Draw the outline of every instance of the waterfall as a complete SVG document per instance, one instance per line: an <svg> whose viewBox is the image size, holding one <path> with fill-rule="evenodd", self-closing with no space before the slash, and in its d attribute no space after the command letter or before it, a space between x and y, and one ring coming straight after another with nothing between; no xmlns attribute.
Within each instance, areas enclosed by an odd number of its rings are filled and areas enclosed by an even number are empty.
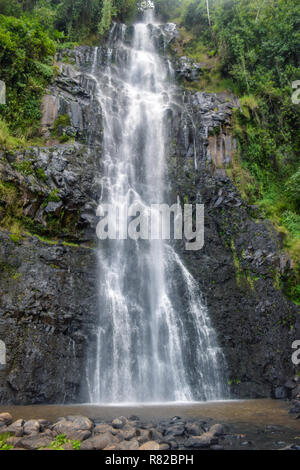
<svg viewBox="0 0 300 470"><path fill-rule="evenodd" d="M87 371L89 401L93 403L147 402L214 400L226 398L227 394L224 376L224 359L197 284L170 243L162 240L126 240L99 240L98 254L99 274L99 322L95 333L96 339L89 352ZM96 47L90 74L95 81L97 99L102 110L104 139L102 161L103 172L101 183L102 189L99 204L110 203L120 209L137 202L147 209L154 203L162 203L168 198L166 181L167 177L165 157L168 131L166 121L166 113L176 86L170 77L170 65L158 51L153 31L163 32L154 19L152 9L144 14L144 22L136 24L130 29L123 25L115 25L111 30L105 67L98 65L99 52Z"/></svg>

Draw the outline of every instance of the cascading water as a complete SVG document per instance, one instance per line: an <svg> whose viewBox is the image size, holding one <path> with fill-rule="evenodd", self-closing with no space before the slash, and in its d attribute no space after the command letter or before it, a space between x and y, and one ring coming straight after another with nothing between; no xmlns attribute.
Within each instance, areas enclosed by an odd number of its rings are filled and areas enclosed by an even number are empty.
<svg viewBox="0 0 300 470"><path fill-rule="evenodd" d="M195 281L181 261L179 256L167 241L129 240L107 240L99 242L99 324L96 336L96 346L90 351L87 372L90 403L99 403L188 401L224 399L227 394L223 377L224 359ZM98 51L96 47L91 74L96 83L96 92L103 116L104 146L102 188L100 204L112 204L120 209L137 202L147 208L154 203L163 203L168 197L166 186L165 150L167 141L167 128L165 115L175 87L171 79L172 71L167 61L157 52L152 32L160 29L153 19L153 10L147 10L144 15L144 22L133 25L133 38L128 39L128 32L125 26L115 25L110 34L107 64L104 70L98 67Z"/></svg>

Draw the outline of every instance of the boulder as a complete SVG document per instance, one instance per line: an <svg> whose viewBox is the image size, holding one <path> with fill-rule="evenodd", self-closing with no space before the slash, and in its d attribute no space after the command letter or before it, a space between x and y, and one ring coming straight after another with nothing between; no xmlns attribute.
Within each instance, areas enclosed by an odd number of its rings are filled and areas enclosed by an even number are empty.
<svg viewBox="0 0 300 470"><path fill-rule="evenodd" d="M68 442L64 444L63 443L62 448L65 450L72 451L74 450L73 446L71 442Z"/></svg>
<svg viewBox="0 0 300 470"><path fill-rule="evenodd" d="M150 429L149 430L149 434L150 438L153 442L155 440L159 441L163 439L163 437L162 433L160 433L157 429L153 428L152 428Z"/></svg>
<svg viewBox="0 0 300 470"><path fill-rule="evenodd" d="M133 439L129 441L122 441L118 444L118 448L121 450L139 450L139 444L137 440L138 439Z"/></svg>
<svg viewBox="0 0 300 470"><path fill-rule="evenodd" d="M23 423L24 425L24 420L22 419L18 419L18 420L14 422L9 426L7 427L6 431L18 437L22 436L24 434Z"/></svg>
<svg viewBox="0 0 300 470"><path fill-rule="evenodd" d="M159 446L159 450L169 450L171 446L170 445L169 443L160 443Z"/></svg>
<svg viewBox="0 0 300 470"><path fill-rule="evenodd" d="M177 437L182 436L185 434L185 426L183 425L173 425L167 429L167 431L164 436L167 439L173 439Z"/></svg>
<svg viewBox="0 0 300 470"><path fill-rule="evenodd" d="M68 421L72 422L74 426L81 430L91 430L93 427L94 426L92 421L87 417L83 416L69 416L65 419Z"/></svg>
<svg viewBox="0 0 300 470"><path fill-rule="evenodd" d="M139 450L160 450L160 444L155 441L149 441L143 444L139 447Z"/></svg>
<svg viewBox="0 0 300 470"><path fill-rule="evenodd" d="M274 393L274 398L277 399L286 399L288 396L288 392L285 386L278 386L280 387L276 387Z"/></svg>
<svg viewBox="0 0 300 470"><path fill-rule="evenodd" d="M25 422L23 427L25 436L26 435L35 434L38 434L40 430L41 426L39 421L37 420L29 420Z"/></svg>
<svg viewBox="0 0 300 470"><path fill-rule="evenodd" d="M32 450L36 450L41 448L50 446L51 443L53 439L50 436L42 434L39 434L39 435L23 437L18 443L18 447L21 447L25 449Z"/></svg>
<svg viewBox="0 0 300 470"><path fill-rule="evenodd" d="M116 429L120 429L125 428L123 427L127 424L127 420L126 418L121 416L122 417L117 418L112 421L112 426Z"/></svg>
<svg viewBox="0 0 300 470"><path fill-rule="evenodd" d="M151 440L150 435L150 431L146 429L141 429L137 430L137 432L138 436L137 439L140 444L142 444L146 442Z"/></svg>
<svg viewBox="0 0 300 470"><path fill-rule="evenodd" d="M221 424L214 424L214 425L210 427L209 432L210 433L214 436L220 436L224 434L225 432L224 426Z"/></svg>
<svg viewBox="0 0 300 470"><path fill-rule="evenodd" d="M21 437L17 437L14 436L7 438L5 442L5 444L10 445L12 445L14 447L18 447L19 444L22 438Z"/></svg>
<svg viewBox="0 0 300 470"><path fill-rule="evenodd" d="M206 433L205 433L200 436L194 436L190 438L184 442L184 446L188 448L208 448L212 445L214 445L218 444L218 440L212 433L208 432Z"/></svg>
<svg viewBox="0 0 300 470"><path fill-rule="evenodd" d="M293 414L297 414L300 413L300 400L292 400L292 406L289 411L289 413Z"/></svg>
<svg viewBox="0 0 300 470"><path fill-rule="evenodd" d="M195 423L187 423L185 426L186 435L187 434L191 436L199 436L203 430L199 424Z"/></svg>
<svg viewBox="0 0 300 470"><path fill-rule="evenodd" d="M72 435L77 431L91 431L93 427L93 423L89 418L81 416L69 416L69 417L62 419L53 425L52 429L57 435L61 434L65 434L68 438Z"/></svg>
<svg viewBox="0 0 300 470"><path fill-rule="evenodd" d="M118 436L120 439L121 440L129 440L135 437L137 432L135 427L129 425L125 425L121 430L118 435Z"/></svg>
<svg viewBox="0 0 300 470"><path fill-rule="evenodd" d="M93 430L93 433L96 434L101 434L109 432L113 434L116 434L117 430L110 425L108 424L97 424Z"/></svg>
<svg viewBox="0 0 300 470"><path fill-rule="evenodd" d="M91 437L83 442L80 449L83 450L101 450L116 443L116 439L112 434L108 433L103 433L105 434L99 434L92 437Z"/></svg>
<svg viewBox="0 0 300 470"><path fill-rule="evenodd" d="M13 421L13 419L10 413L4 412L5 413L0 413L0 423L3 423L5 425L10 425Z"/></svg>
<svg viewBox="0 0 300 470"><path fill-rule="evenodd" d="M88 430L75 430L77 431L70 432L68 433L67 438L73 440L81 441L81 442L91 437L91 432Z"/></svg>

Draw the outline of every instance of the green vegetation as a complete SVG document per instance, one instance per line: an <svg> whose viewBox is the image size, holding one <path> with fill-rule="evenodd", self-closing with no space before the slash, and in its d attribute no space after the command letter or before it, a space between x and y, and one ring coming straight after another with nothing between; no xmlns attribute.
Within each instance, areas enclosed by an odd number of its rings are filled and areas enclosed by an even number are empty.
<svg viewBox="0 0 300 470"><path fill-rule="evenodd" d="M52 136L56 138L62 143L66 142L71 138L65 133L65 129L71 124L70 119L70 117L66 114L64 115L60 115L55 121L52 128Z"/></svg>
<svg viewBox="0 0 300 470"><path fill-rule="evenodd" d="M38 168L35 170L36 176L37 174L38 179L43 180L45 182L47 181L47 177L44 170L42 168Z"/></svg>
<svg viewBox="0 0 300 470"><path fill-rule="evenodd" d="M72 440L67 438L65 434L60 434L62 435L57 435L55 439L50 443L49 448L53 449L54 450L64 450L64 448L63 446L67 444L71 444L73 450L79 450L81 445L81 442L77 440Z"/></svg>
<svg viewBox="0 0 300 470"><path fill-rule="evenodd" d="M60 200L60 196L58 194L58 190L56 189L50 192L48 197L47 199L47 203L52 201L53 202L59 202Z"/></svg>
<svg viewBox="0 0 300 470"><path fill-rule="evenodd" d="M74 44L98 44L104 40L113 20L131 21L136 15L138 2L134 0L66 0L62 3L55 0L0 0L0 79L6 83L6 104L0 105L0 149L15 151L20 148L24 149L34 144L41 145L45 143L40 134L41 100L46 88L55 77L57 70L54 60L54 55L57 49L74 46ZM10 239L17 244L26 231L44 237L65 237L67 242L72 242L73 228L78 218L78 213L66 214L62 209L58 214L47 214L45 223L35 223L31 217L24 216L22 204L23 191L20 186L0 180L0 212L1 226L10 232ZM46 183L47 177L43 168L36 168L34 158L30 157L23 158L17 157L12 166L24 176L31 176ZM63 115L57 119L52 130L52 137L63 143L73 138L65 132L70 123L69 115ZM57 191L53 191L41 202L44 207L50 202L60 202L60 197Z"/></svg>
<svg viewBox="0 0 300 470"><path fill-rule="evenodd" d="M227 170L245 198L249 203L258 207L260 216L269 218L281 234L284 248L288 251L294 263L295 273L282 281L282 286L288 296L296 302L300 304L300 182L299 149L300 105L292 103L293 90L292 83L300 78L299 56L300 44L300 2L293 0L207 0L181 0L183 1L157 0L157 9L164 19L176 21L180 28L181 37L174 46L181 55L186 55L202 63L204 68L204 73L198 82L187 84L190 89L203 90L215 92L229 90L239 95L241 107L234 112L233 132L238 140L238 151L232 164Z"/></svg>
<svg viewBox="0 0 300 470"><path fill-rule="evenodd" d="M129 21L136 16L138 2L134 0L65 0L61 2L54 0L0 0L0 79L6 83L6 105L0 105L0 148L7 148L12 149L25 146L27 141L30 143L40 135L40 128L39 124L41 115L40 109L41 99L47 85L54 79L57 69L54 64L54 55L57 49L64 47L71 47L75 44L98 44L106 34L113 20ZM58 139L62 142L69 140L68 136L61 134Z"/></svg>
<svg viewBox="0 0 300 470"><path fill-rule="evenodd" d="M0 451L3 450L10 450L14 447L11 445L6 444L7 439L12 436L10 433L4 433L0 435Z"/></svg>
<svg viewBox="0 0 300 470"><path fill-rule="evenodd" d="M54 76L54 70L52 64L52 58L56 48L54 42L36 19L27 17L17 18L9 16L0 15L0 78L6 83L7 91L7 105L0 105L0 112L5 121L1 121L0 130L0 144L8 143L11 147L19 144L18 139L32 137L36 135L38 129L40 116L40 99L46 86Z"/></svg>
<svg viewBox="0 0 300 470"><path fill-rule="evenodd" d="M233 378L235 379L229 380L228 379L227 384L231 386L232 385L238 385L242 382L241 381L240 379Z"/></svg>
<svg viewBox="0 0 300 470"><path fill-rule="evenodd" d="M34 173L34 171L32 167L32 162L29 160L23 160L21 161L17 161L12 164L12 165L17 171L22 173L25 175L29 175Z"/></svg>
<svg viewBox="0 0 300 470"><path fill-rule="evenodd" d="M67 239L64 241L72 243L74 235L74 228L77 224L79 215L77 211L67 214L62 210L58 215L50 214L46 214L46 225L41 223L36 223L33 218L24 215L23 210L22 190L12 183L4 182L0 182L0 213L1 227L10 232L10 238L14 243L18 243L26 234L33 235L38 235L46 238L48 243L49 237L57 238L58 236ZM43 195L40 195L41 206L46 207L49 202L59 202L60 198L57 188L47 195L42 202Z"/></svg>
<svg viewBox="0 0 300 470"><path fill-rule="evenodd" d="M18 138L12 135L12 134L7 124L4 120L0 119L0 148L12 149L20 147L24 147L25 143L25 139L23 138Z"/></svg>
<svg viewBox="0 0 300 470"><path fill-rule="evenodd" d="M238 285L242 288L244 288L246 292L250 289L250 290L254 290L255 286L253 282L258 280L259 278L255 276L247 270L243 269L241 265L241 263L237 253L235 245L233 240L231 240L231 249L233 257L233 260L236 272L236 279L237 285ZM243 258L243 254L242 252L242 256Z"/></svg>
<svg viewBox="0 0 300 470"><path fill-rule="evenodd" d="M237 154L227 171L249 203L258 207L259 215L270 219L280 232L284 247L293 259L295 270L294 274L282 280L282 285L287 295L300 304L300 180L299 147L300 105L292 102L293 82L300 80L299 54L300 46L300 0L154 0L156 11L163 21L176 21L182 36L172 45L179 55L186 55L201 63L203 72L198 82L185 83L188 88L213 92L232 91L240 97L241 109L235 110L232 128L238 140ZM54 78L57 70L54 64L54 54L57 49L76 44L97 44L106 37L113 20L129 22L135 19L142 0L9 0L0 0L0 80L5 81L7 89L7 105L0 105L0 148L15 149L26 146L39 137L40 105L45 88ZM0 182L0 202L5 199L5 211L0 207L0 215L16 240L20 234L20 225L34 231L29 220L23 221L18 202L18 189ZM69 126L69 117L64 115L55 122L52 136L63 142L73 137L65 134L65 128ZM45 182L47 177L42 169L34 170L30 160L14 162L15 169L26 175L35 174ZM49 196L48 200L58 201L58 194ZM61 222L52 221L56 229ZM49 232L43 232L42 227L40 233L48 236ZM12 211L9 201L13 203Z"/></svg>

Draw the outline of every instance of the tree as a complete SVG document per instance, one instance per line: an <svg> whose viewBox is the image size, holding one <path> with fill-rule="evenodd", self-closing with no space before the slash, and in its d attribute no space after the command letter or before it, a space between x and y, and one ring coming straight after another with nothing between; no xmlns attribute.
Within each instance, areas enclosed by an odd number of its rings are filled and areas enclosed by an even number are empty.
<svg viewBox="0 0 300 470"><path fill-rule="evenodd" d="M103 6L102 9L102 16L101 20L98 25L98 31L100 35L102 35L106 33L109 29L111 25L112 17L116 15L116 10L114 6L113 5L113 0L104 0Z"/></svg>
<svg viewBox="0 0 300 470"><path fill-rule="evenodd" d="M260 13L264 5L265 0L262 0L258 9L256 19L255 21L257 22L259 18Z"/></svg>

